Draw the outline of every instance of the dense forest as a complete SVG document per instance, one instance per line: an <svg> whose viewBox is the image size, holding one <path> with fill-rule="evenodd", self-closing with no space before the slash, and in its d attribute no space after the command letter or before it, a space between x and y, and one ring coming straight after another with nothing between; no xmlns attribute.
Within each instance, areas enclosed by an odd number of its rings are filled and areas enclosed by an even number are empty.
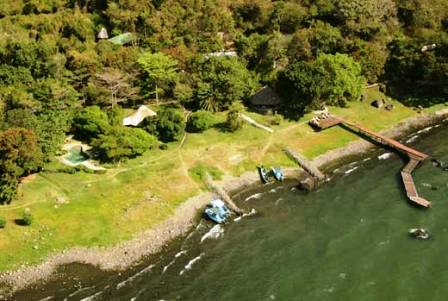
<svg viewBox="0 0 448 301"><path fill-rule="evenodd" d="M228 128L233 131L239 127L238 110L256 90L265 85L272 87L283 97L282 111L288 116L297 117L310 108L319 108L324 104L341 106L361 98L363 84L381 82L384 89L419 96L418 105L426 106L448 94L448 1L440 0L221 0L0 0L0 202L7 203L14 198L20 177L39 170L57 154L68 133L92 145L102 161L115 161L136 156L153 147L163 147L164 143L179 139L185 129L198 132L206 129L214 112L228 110ZM139 127L122 127L121 122L126 108L135 108L150 101L159 104L157 117L145 120ZM186 124L184 110L193 112Z"/></svg>

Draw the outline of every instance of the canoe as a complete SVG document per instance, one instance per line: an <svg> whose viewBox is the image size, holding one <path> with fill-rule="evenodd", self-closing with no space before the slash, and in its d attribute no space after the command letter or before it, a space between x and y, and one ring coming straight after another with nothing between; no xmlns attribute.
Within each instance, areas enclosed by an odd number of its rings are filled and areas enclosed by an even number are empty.
<svg viewBox="0 0 448 301"><path fill-rule="evenodd" d="M204 210L204 214L207 215L205 216L216 223L220 224L225 222L230 215L231 214L230 210L226 207L224 202L223 201L218 199L213 199L207 206Z"/></svg>
<svg viewBox="0 0 448 301"><path fill-rule="evenodd" d="M261 165L257 167L260 177L261 181L264 183L268 183L269 181L269 177L267 171L264 167L265 166Z"/></svg>
<svg viewBox="0 0 448 301"><path fill-rule="evenodd" d="M283 171L280 167L274 168L276 167L272 167L271 170L272 173L277 181L283 181L284 179L284 175Z"/></svg>

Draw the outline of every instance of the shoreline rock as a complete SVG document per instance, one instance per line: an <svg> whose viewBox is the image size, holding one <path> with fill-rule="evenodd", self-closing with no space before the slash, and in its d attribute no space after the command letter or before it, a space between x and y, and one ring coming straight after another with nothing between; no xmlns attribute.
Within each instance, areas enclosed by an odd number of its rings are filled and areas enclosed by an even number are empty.
<svg viewBox="0 0 448 301"><path fill-rule="evenodd" d="M123 270L131 267L140 261L144 256L161 251L163 246L174 239L187 233L195 225L195 221L201 209L208 203L212 196L212 192L204 192L187 200L181 204L169 218L149 229L136 235L133 239L123 242L111 247L77 247L61 251L56 254L51 255L40 264L29 266L22 265L19 269L0 273L0 297L14 293L40 281L48 280L59 266L76 262L92 265L104 270ZM361 138L343 147L329 151L315 158L313 162L318 168L325 169L330 165L335 165L342 159L360 155L377 146ZM401 122L394 127L381 133L393 138L401 137L422 128L441 122L448 117L448 108L431 114L409 118ZM256 171L243 173L240 177L229 177L218 183L232 196L247 189L252 188L259 184L259 177ZM300 167L285 169L285 178L296 180L304 174Z"/></svg>

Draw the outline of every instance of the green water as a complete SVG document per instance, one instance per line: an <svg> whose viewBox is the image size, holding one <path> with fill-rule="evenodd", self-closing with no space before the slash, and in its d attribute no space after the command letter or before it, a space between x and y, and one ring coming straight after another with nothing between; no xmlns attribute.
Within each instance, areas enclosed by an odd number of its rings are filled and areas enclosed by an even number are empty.
<svg viewBox="0 0 448 301"><path fill-rule="evenodd" d="M332 175L332 180L317 191L308 194L289 187L266 187L260 194L246 200L253 193L247 192L238 196L240 205L248 209L255 208L258 213L225 225L222 237L200 241L213 225L203 220L189 237L178 240L160 254L149 258L138 267L122 274L101 272L92 268L76 265L64 268L56 280L44 286L18 294L16 298L26 300L55 297L47 300L78 300L90 296L93 300L446 300L448 295L448 201L448 172L432 166L431 162L424 163L414 174L420 195L432 201L433 207L427 211L407 203L398 174L405 161L395 155L385 160L377 160L378 153L342 167ZM422 134L420 139L410 144L448 163L448 127L444 126ZM413 240L408 235L408 228L426 227L433 237L426 241ZM350 174L345 172L356 167Z"/></svg>
<svg viewBox="0 0 448 301"><path fill-rule="evenodd" d="M89 158L88 155L83 152L81 147L79 146L74 146L68 150L68 153L66 157L65 158L72 163L76 164L79 163L86 161Z"/></svg>

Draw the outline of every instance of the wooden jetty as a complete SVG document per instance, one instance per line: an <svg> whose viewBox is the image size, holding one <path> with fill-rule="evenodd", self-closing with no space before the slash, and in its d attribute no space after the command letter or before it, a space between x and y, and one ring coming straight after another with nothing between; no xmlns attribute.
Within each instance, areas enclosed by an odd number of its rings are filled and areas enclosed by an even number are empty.
<svg viewBox="0 0 448 301"><path fill-rule="evenodd" d="M307 178L300 182L301 187L307 190L314 190L322 184L326 178L325 176L314 164L298 153L289 148L283 149L287 155L301 166L311 177Z"/></svg>
<svg viewBox="0 0 448 301"><path fill-rule="evenodd" d="M316 167L308 160L301 155L289 148L287 148L283 151L295 161L308 173L312 176L320 181L326 180L325 179L325 175Z"/></svg>
<svg viewBox="0 0 448 301"><path fill-rule="evenodd" d="M401 175L408 199L414 203L424 207L430 207L431 203L426 199L419 197L415 184L412 177L412 172L419 164L421 162L425 160L429 157L428 155L402 144L395 140L378 133L359 125L336 116L327 114L326 116L313 119L310 123L312 126L321 130L337 125L345 125L354 131L367 136L374 141L392 148L406 155L409 159L409 161L405 167L401 170Z"/></svg>
<svg viewBox="0 0 448 301"><path fill-rule="evenodd" d="M211 177L207 172L206 174L206 182L210 189L214 191L221 199L221 200L225 202L229 208L230 209L236 213L236 214L241 215L244 213L244 210L240 208L234 203L232 199L226 191L220 186L214 183Z"/></svg>

